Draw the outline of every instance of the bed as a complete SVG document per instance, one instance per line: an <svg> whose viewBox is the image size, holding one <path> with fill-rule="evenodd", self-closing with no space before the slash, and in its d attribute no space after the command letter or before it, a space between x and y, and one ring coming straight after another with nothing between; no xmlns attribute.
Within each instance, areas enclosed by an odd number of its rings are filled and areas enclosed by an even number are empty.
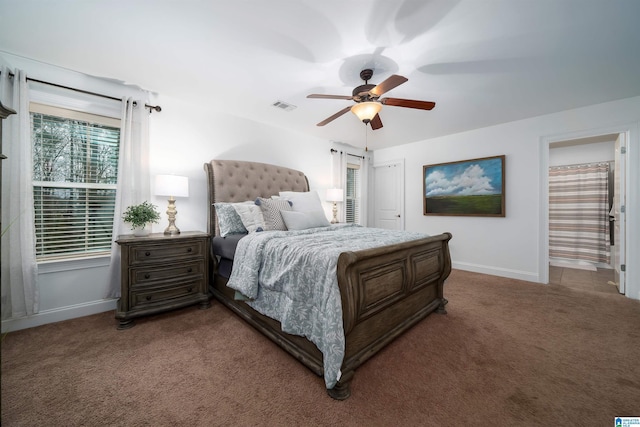
<svg viewBox="0 0 640 427"><path fill-rule="evenodd" d="M446 314L443 285L451 270L451 264L448 243L452 236L449 232L414 240L362 250L341 252L337 258L336 276L342 313L342 328L344 332L344 349L338 380L326 391L333 399L344 400L350 396L350 384L357 368L395 338L433 312ZM303 336L283 332L281 323L253 309L248 302L238 297L238 292L227 286L233 263L233 254L227 255L215 249L222 238L217 219L215 204L220 202L237 203L278 195L280 191L309 192L308 178L301 171L264 163L215 159L203 165L207 176L208 198L208 228L214 240L211 256L210 291L215 298L318 375L324 376L323 354L313 342Z"/></svg>

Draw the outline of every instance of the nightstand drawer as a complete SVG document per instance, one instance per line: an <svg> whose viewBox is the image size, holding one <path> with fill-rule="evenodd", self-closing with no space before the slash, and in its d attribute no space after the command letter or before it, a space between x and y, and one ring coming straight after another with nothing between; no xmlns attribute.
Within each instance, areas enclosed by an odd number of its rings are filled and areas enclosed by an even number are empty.
<svg viewBox="0 0 640 427"><path fill-rule="evenodd" d="M201 286L197 280L195 281L187 282L178 286L173 286L169 288L162 288L150 289L147 291L131 291L131 300L132 308L152 304L164 304L173 299L185 297L197 294Z"/></svg>
<svg viewBox="0 0 640 427"><path fill-rule="evenodd" d="M204 271L204 264L199 260L191 262L186 262L179 265L168 265L165 267L159 266L139 267L130 269L130 287L137 288L150 285L162 281L173 280L178 279L197 278L203 277Z"/></svg>
<svg viewBox="0 0 640 427"><path fill-rule="evenodd" d="M205 256L205 243L202 241L193 241L189 242L172 242L172 244L135 246L130 246L130 265L134 265L164 261L174 263L178 260L180 260Z"/></svg>

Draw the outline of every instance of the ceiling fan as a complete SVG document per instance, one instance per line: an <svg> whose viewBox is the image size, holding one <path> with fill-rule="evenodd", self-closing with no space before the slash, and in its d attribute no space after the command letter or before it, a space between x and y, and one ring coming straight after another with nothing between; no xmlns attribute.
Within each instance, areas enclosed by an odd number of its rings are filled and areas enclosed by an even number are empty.
<svg viewBox="0 0 640 427"><path fill-rule="evenodd" d="M373 69L365 69L360 72L360 77L366 83L353 89L352 96L335 95L313 94L308 95L307 98L336 99L352 100L357 103L350 107L346 107L324 120L318 123L317 126L323 126L327 124L351 110L361 120L366 124L370 124L373 130L375 130L383 127L382 122L378 113L384 104L385 105L426 110L431 110L436 106L434 102L395 98L380 98L380 96L394 88L409 80L401 75L392 75L378 85L369 84L368 82L373 75Z"/></svg>

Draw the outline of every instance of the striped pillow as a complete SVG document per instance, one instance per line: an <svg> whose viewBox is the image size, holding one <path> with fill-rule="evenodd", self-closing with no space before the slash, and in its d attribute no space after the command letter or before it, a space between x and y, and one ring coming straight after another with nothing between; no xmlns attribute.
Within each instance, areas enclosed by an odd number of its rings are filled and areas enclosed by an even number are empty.
<svg viewBox="0 0 640 427"><path fill-rule="evenodd" d="M282 199L273 200L275 199L257 198L255 202L260 208L264 217L265 231L272 230L279 230L286 231L287 228L280 212L281 211L293 211L289 201Z"/></svg>

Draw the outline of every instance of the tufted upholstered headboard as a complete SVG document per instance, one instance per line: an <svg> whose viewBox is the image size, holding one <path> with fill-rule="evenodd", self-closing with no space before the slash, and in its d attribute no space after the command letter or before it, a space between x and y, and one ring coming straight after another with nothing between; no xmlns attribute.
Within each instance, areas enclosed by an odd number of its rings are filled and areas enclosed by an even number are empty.
<svg viewBox="0 0 640 427"><path fill-rule="evenodd" d="M219 236L219 230L215 211L214 202L241 202L249 200L254 200L258 197L270 197L277 194L281 191L309 191L309 186L307 178L303 172L288 168L264 163L232 160L213 160L203 165L207 175L208 199L208 231L215 236Z"/></svg>

